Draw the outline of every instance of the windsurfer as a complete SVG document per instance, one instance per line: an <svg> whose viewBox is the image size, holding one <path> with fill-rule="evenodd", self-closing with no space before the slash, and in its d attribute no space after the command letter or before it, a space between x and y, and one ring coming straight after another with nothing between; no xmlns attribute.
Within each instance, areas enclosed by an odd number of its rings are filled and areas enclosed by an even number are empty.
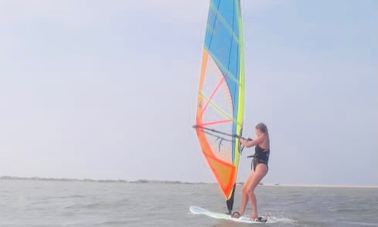
<svg viewBox="0 0 378 227"><path fill-rule="evenodd" d="M255 146L255 152L253 160L253 170L249 175L246 181L243 186L242 193L242 198L240 210L233 213L231 217L238 218L244 214L245 210L248 200L250 200L253 212L251 216L252 220L257 221L263 221L263 218L259 217L257 208L256 197L254 191L259 183L268 172L268 163L270 151L270 147L269 136L267 126L263 123L258 123L255 128L256 136L257 138L253 140L249 139L248 140L240 139L240 144L246 147L251 147Z"/></svg>

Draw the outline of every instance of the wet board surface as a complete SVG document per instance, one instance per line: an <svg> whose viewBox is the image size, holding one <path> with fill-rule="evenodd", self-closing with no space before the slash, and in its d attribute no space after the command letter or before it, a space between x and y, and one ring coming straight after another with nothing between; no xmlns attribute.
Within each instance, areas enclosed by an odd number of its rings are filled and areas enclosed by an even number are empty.
<svg viewBox="0 0 378 227"><path fill-rule="evenodd" d="M196 206L190 206L190 208L189 209L192 214L200 215L204 215L211 218L225 220L242 223L253 224L258 224L271 223L275 223L270 221L269 218L267 222L262 222L254 221L250 218L245 216L241 216L240 218L232 218L231 215L230 215L223 213L213 212L203 208Z"/></svg>

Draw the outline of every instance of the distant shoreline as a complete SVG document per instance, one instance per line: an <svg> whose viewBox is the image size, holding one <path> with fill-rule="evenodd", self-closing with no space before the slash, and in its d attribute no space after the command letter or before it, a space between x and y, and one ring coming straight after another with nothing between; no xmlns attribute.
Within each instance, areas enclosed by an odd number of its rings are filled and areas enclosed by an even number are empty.
<svg viewBox="0 0 378 227"><path fill-rule="evenodd" d="M6 176L0 176L0 180L24 180L45 181L50 181L71 182L90 182L111 183L152 183L173 184L212 184L214 183L196 182L185 182L179 181L159 180L151 180L141 179L135 180L113 179L99 179L81 178L83 179L75 178L59 178L37 177L28 177Z"/></svg>
<svg viewBox="0 0 378 227"><path fill-rule="evenodd" d="M296 187L315 188L367 188L378 189L378 185L325 185L311 184L307 185L299 184L265 184L262 186L269 187Z"/></svg>
<svg viewBox="0 0 378 227"><path fill-rule="evenodd" d="M173 184L217 184L213 182L185 182L181 181L159 180L151 180L141 179L135 180L113 179L93 179L85 178L81 179L71 178L58 178L36 177L27 177L5 176L0 176L0 180L24 180L43 181L47 181L70 182L88 182L111 183L136 183L140 184L147 183ZM268 187L294 187L317 188L349 188L374 189L378 189L378 185L329 185L307 184L309 185L301 184L280 184L264 183L259 186ZM237 182L238 186L242 184L242 182Z"/></svg>

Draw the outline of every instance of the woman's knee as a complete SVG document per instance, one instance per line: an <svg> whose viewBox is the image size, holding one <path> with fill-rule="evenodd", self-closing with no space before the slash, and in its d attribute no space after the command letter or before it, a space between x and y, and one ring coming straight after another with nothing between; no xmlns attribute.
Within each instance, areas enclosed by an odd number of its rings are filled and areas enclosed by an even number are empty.
<svg viewBox="0 0 378 227"><path fill-rule="evenodd" d="M248 195L250 196L254 196L254 192L255 188L253 186L252 189L251 187L249 191L248 189Z"/></svg>
<svg viewBox="0 0 378 227"><path fill-rule="evenodd" d="M246 195L249 195L249 191L250 191L249 187L246 185L244 185L242 189L242 193Z"/></svg>

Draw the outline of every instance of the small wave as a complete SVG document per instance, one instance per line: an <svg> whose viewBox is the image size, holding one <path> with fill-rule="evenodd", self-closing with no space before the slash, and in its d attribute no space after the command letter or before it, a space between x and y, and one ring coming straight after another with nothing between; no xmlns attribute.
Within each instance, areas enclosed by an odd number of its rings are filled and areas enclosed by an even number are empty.
<svg viewBox="0 0 378 227"><path fill-rule="evenodd" d="M343 223L351 225L355 225L368 226L378 226L378 223L361 222L346 221L348 222L341 222Z"/></svg>
<svg viewBox="0 0 378 227"><path fill-rule="evenodd" d="M64 199L73 199L80 198L84 198L87 196L83 195L70 195L66 196L58 196L53 198Z"/></svg>
<svg viewBox="0 0 378 227"><path fill-rule="evenodd" d="M66 206L65 209L69 209L67 210L74 209L87 209L102 208L106 208L106 204L99 203L95 202L91 203L83 204L74 204Z"/></svg>
<svg viewBox="0 0 378 227"><path fill-rule="evenodd" d="M126 206L130 204L130 200L128 199L119 199L119 200L111 202L104 202L106 201L100 202L82 203L76 203L66 206L65 209L99 209L114 208Z"/></svg>
<svg viewBox="0 0 378 227"><path fill-rule="evenodd" d="M105 225L107 226L112 225L126 225L130 223L129 221L104 221L104 222L96 224L97 225L102 225L100 226Z"/></svg>
<svg viewBox="0 0 378 227"><path fill-rule="evenodd" d="M266 223L278 223L293 224L297 222L296 220L285 217L278 217L272 216L268 216L268 222Z"/></svg>
<svg viewBox="0 0 378 227"><path fill-rule="evenodd" d="M334 211L341 213L347 213L362 212L362 213L371 211L370 209L366 208L341 208L337 209L334 209Z"/></svg>

